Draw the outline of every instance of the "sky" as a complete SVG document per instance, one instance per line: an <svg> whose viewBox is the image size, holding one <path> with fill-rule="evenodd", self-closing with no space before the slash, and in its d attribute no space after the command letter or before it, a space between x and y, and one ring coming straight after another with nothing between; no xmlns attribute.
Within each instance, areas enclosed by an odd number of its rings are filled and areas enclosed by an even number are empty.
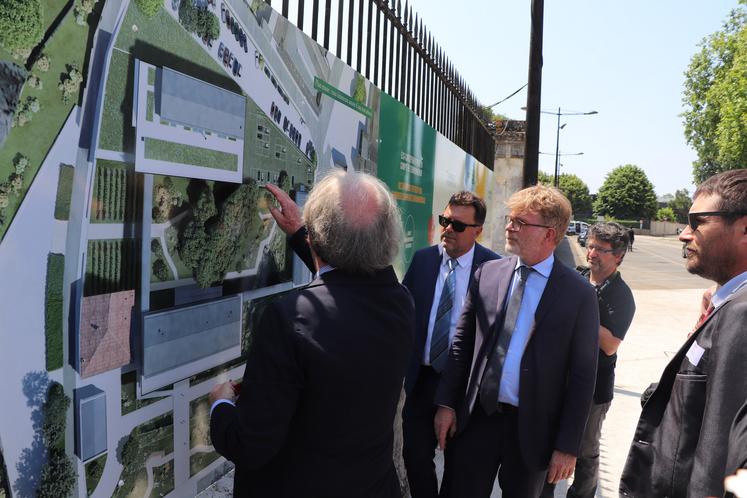
<svg viewBox="0 0 747 498"><path fill-rule="evenodd" d="M623 2L582 0L545 1L544 23L542 93L542 111L598 111L597 115L561 117L560 152L569 154L583 152L580 156L560 156L561 172L576 174L587 183L592 193L597 192L609 171L622 164L634 164L644 169L658 196L686 187L692 195L692 162L697 156L685 141L681 116L684 73L702 38L720 29L729 12L738 5L737 0L676 1L672 0L628 0ZM409 0L413 12L417 12L478 99L485 105L494 104L527 82L531 0L468 0L459 3L428 0ZM540 150L539 169L551 174L554 170L557 116L543 113L541 123ZM523 121L527 94L524 89L514 97L495 107L493 111Z"/></svg>

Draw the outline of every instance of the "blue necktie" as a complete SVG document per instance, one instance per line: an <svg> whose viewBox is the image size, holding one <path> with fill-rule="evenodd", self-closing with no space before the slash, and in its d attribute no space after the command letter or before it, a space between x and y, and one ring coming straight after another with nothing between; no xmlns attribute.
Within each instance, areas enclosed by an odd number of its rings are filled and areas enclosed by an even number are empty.
<svg viewBox="0 0 747 498"><path fill-rule="evenodd" d="M449 343L449 334L451 326L451 314L453 307L456 282L456 277L455 270L458 265L458 261L451 257L447 262L449 269L439 301L431 339L430 358L431 365L437 372L441 372L445 366L448 357Z"/></svg>
<svg viewBox="0 0 747 498"><path fill-rule="evenodd" d="M533 268L522 265L519 269L520 274L512 293L509 297L509 301L505 312L503 325L500 330L495 330L493 339L494 344L487 359L487 364L480 387L480 402L487 414L491 415L497 410L501 376L504 362L516 324L527 279Z"/></svg>

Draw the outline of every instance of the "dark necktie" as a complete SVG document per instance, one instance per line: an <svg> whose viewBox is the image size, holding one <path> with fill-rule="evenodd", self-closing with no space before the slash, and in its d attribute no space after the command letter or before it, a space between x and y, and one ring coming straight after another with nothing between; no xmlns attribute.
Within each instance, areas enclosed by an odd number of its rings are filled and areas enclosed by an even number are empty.
<svg viewBox="0 0 747 498"><path fill-rule="evenodd" d="M439 301L431 339L430 357L429 357L431 366L438 372L442 371L446 363L448 357L449 343L449 336L451 325L451 313L453 309L456 279L455 269L458 267L458 261L451 257L447 262L449 269Z"/></svg>
<svg viewBox="0 0 747 498"><path fill-rule="evenodd" d="M493 339L494 343L480 387L480 403L489 415L494 413L497 409L501 375L505 358L518 317L526 282L533 268L522 265L519 269L520 274L507 305L503 325L497 337Z"/></svg>

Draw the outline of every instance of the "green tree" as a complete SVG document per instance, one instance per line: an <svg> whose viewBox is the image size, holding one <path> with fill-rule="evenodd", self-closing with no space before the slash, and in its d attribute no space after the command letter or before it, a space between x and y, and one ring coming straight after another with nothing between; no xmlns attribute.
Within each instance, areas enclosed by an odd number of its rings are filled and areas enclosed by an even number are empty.
<svg viewBox="0 0 747 498"><path fill-rule="evenodd" d="M538 171L538 184L549 186L553 186L553 177L547 173L543 171Z"/></svg>
<svg viewBox="0 0 747 498"><path fill-rule="evenodd" d="M659 221L666 221L673 222L677 219L675 213L671 207L665 207L661 208L657 211L656 218Z"/></svg>
<svg viewBox="0 0 747 498"><path fill-rule="evenodd" d="M34 64L34 69L38 70L42 72L48 72L50 68L51 62L49 58L46 54L41 54Z"/></svg>
<svg viewBox="0 0 747 498"><path fill-rule="evenodd" d="M75 482L76 476L72 463L65 453L65 439L67 412L71 401L65 394L61 384L53 382L48 389L47 398L42 408L43 417L41 433L48 450L48 456L41 473L37 496L43 498L54 498L62 496L68 496Z"/></svg>
<svg viewBox="0 0 747 498"><path fill-rule="evenodd" d="M159 11L163 5L163 0L134 0L139 9L149 18L153 18ZM183 3L191 3L190 0L180 2Z"/></svg>
<svg viewBox="0 0 747 498"><path fill-rule="evenodd" d="M592 203L588 187L577 175L563 173L559 177L559 188L571 203L574 215L578 217L589 217L592 213Z"/></svg>
<svg viewBox="0 0 747 498"><path fill-rule="evenodd" d="M67 411L70 404L70 399L65 395L64 390L61 384L54 382L50 387L47 395L47 399L43 407L43 415L42 434L48 448L53 449L55 448L64 450L64 442Z"/></svg>
<svg viewBox="0 0 747 498"><path fill-rule="evenodd" d="M559 176L559 190L568 198L571 203L574 217L589 217L592 213L592 200L590 195L588 186L577 175L564 173ZM538 175L538 183L543 185L552 186L554 182L552 176L545 172L539 170Z"/></svg>
<svg viewBox="0 0 747 498"><path fill-rule="evenodd" d="M42 6L40 0L2 0L0 4L0 44L10 51L19 50L30 50L42 39Z"/></svg>
<svg viewBox="0 0 747 498"><path fill-rule="evenodd" d="M37 497L42 498L56 498L69 496L76 479L76 473L71 461L62 449L55 448L49 451L47 461L42 468L39 485L37 492Z"/></svg>
<svg viewBox="0 0 747 498"><path fill-rule="evenodd" d="M747 113L747 77L747 12L741 6L731 12L720 30L710 35L701 42L699 51L692 58L685 75L683 102L685 109L683 113L684 131L687 142L696 150L698 157L693 164L693 175L695 182L699 183L716 173L727 170L743 168L747 161L747 122L744 118Z"/></svg>
<svg viewBox="0 0 747 498"><path fill-rule="evenodd" d="M367 97L366 92L365 80L363 76L356 73L355 77L353 99L357 102L364 105L366 104Z"/></svg>
<svg viewBox="0 0 747 498"><path fill-rule="evenodd" d="M86 18L90 15L93 10L94 6L94 0L77 0L74 11L76 19L76 23L82 26L86 24Z"/></svg>
<svg viewBox="0 0 747 498"><path fill-rule="evenodd" d="M187 31L194 32L199 36L208 38L214 40L218 38L220 31L220 24L218 18L211 12L205 8L198 8L190 1L181 1L178 13L180 22Z"/></svg>
<svg viewBox="0 0 747 498"><path fill-rule="evenodd" d="M78 91L83 78L82 74L76 64L71 65L67 66L68 73L63 75L59 84L58 87L63 93L62 97L63 101L67 103L70 97L78 93Z"/></svg>
<svg viewBox="0 0 747 498"><path fill-rule="evenodd" d="M619 219L650 219L655 215L657 208L657 200L651 183L642 169L634 165L629 164L615 168L607 175L603 184L600 188L594 206L594 214L609 216Z"/></svg>
<svg viewBox="0 0 747 498"><path fill-rule="evenodd" d="M164 281L170 280L170 272L164 260L159 258L154 260L153 265L153 273L159 280Z"/></svg>
<svg viewBox="0 0 747 498"><path fill-rule="evenodd" d="M676 221L680 223L687 223L687 215L692 204L691 198L687 189L682 189L675 192L674 199L669 202L668 205L674 212L676 217Z"/></svg>

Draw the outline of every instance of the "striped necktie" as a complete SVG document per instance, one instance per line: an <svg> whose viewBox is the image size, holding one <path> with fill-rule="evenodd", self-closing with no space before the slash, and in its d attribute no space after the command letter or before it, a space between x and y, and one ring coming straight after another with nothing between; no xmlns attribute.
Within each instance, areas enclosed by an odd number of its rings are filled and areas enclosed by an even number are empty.
<svg viewBox="0 0 747 498"><path fill-rule="evenodd" d="M447 262L449 269L440 297L431 339L430 358L431 366L438 372L442 371L446 363L448 357L450 328L451 328L451 313L453 308L456 279L455 270L459 264L456 259L450 258Z"/></svg>

